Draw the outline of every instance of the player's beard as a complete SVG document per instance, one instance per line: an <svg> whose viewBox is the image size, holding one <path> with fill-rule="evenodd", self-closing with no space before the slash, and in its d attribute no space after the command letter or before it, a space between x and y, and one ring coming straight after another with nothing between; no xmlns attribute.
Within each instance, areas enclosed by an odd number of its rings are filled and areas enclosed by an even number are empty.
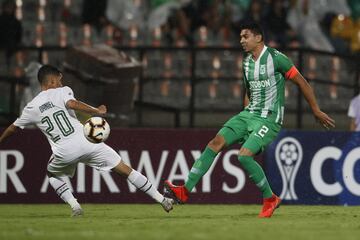
<svg viewBox="0 0 360 240"><path fill-rule="evenodd" d="M246 52L248 52L246 45L242 45L242 49Z"/></svg>
<svg viewBox="0 0 360 240"><path fill-rule="evenodd" d="M249 53L253 51L247 47L245 49L243 46L244 51L247 53Z"/></svg>

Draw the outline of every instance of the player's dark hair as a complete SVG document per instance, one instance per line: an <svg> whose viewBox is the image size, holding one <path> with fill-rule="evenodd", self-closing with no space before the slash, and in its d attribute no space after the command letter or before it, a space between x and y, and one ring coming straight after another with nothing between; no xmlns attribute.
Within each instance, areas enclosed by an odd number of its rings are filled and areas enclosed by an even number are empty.
<svg viewBox="0 0 360 240"><path fill-rule="evenodd" d="M47 77L51 75L61 76L59 75L62 74L60 70L59 70L55 67L48 65L44 65L39 69L38 74L38 81L42 84L46 82L48 78Z"/></svg>
<svg viewBox="0 0 360 240"><path fill-rule="evenodd" d="M250 22L246 22L241 25L240 30L240 31L246 29L250 30L254 35L261 35L262 39L263 42L264 40L264 32L262 28L258 23L249 21Z"/></svg>

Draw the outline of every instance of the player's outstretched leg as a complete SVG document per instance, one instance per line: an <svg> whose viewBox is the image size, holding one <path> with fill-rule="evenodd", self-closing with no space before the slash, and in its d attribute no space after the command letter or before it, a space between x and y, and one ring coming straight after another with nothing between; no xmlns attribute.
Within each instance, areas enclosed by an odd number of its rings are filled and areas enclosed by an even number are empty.
<svg viewBox="0 0 360 240"><path fill-rule="evenodd" d="M220 136L218 136L213 139L205 149L201 155L199 159L196 160L191 169L187 180L183 186L177 186L173 184L167 179L164 184L165 189L165 193L171 197L178 203L186 203L189 197L189 194L202 177L208 170L216 157L217 153L209 147L210 144L214 145L215 140L219 141L220 148L223 146L224 142L223 137L219 140ZM211 147L215 148L217 147L213 146Z"/></svg>
<svg viewBox="0 0 360 240"><path fill-rule="evenodd" d="M171 199L164 197L153 185L146 177L139 172L126 165L125 163L121 162L113 169L116 173L117 173L128 178L126 179L131 183L138 189L142 191L151 197L156 201L161 204L161 205L166 212L170 212L173 208L173 203L175 202Z"/></svg>
<svg viewBox="0 0 360 240"><path fill-rule="evenodd" d="M59 197L65 202L69 204L72 210L72 212L71 216L74 217L82 216L84 214L83 210L80 205L74 197L69 188L63 177L59 177L51 176L51 174L48 175L50 175L49 180L50 185L52 186Z"/></svg>

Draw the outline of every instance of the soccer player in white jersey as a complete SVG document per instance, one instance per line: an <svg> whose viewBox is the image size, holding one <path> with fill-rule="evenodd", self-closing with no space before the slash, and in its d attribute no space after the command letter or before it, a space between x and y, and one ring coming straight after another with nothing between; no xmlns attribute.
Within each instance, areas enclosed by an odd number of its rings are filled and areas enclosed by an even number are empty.
<svg viewBox="0 0 360 240"><path fill-rule="evenodd" d="M235 143L243 143L239 152L238 159L240 163L251 179L261 191L263 200L263 206L259 216L261 218L267 218L271 217L275 209L279 206L281 199L274 194L260 165L254 160L254 156L262 151L275 139L279 132L283 122L285 81L289 80L298 85L309 105L316 119L326 128L334 127L334 120L330 118L327 114L321 111L318 105L312 89L290 60L283 54L275 49L268 47L264 45L264 36L261 28L258 24L252 23L243 26L240 36L240 42L244 50L248 53L243 62L244 76L244 82L247 95L245 99L245 109L227 121L212 140L208 144L199 159L198 158L192 167L187 180L183 186L176 186L166 180L165 187L176 201L184 203L188 200L189 194L202 177L208 170L219 152L225 148Z"/></svg>
<svg viewBox="0 0 360 240"><path fill-rule="evenodd" d="M72 216L79 216L83 214L83 210L75 198L63 178L67 176L73 177L78 163L81 162L98 170L105 171L111 170L124 177L135 186L161 204L165 211L170 212L173 207L173 200L165 197L159 193L152 183L143 175L130 167L123 162L121 158L114 150L104 143L95 144L87 141L83 133L83 126L77 119L74 110L80 111L94 115L104 115L107 111L106 107L102 105L96 108L75 99L71 88L62 86L62 74L56 67L45 65L39 69L38 76L42 91L31 101L25 107L20 117L4 131L0 138L0 144L20 128L22 129L29 125L36 125L46 136L51 147L53 153L48 163L47 172L50 184L58 195L65 202L69 204L72 209Z"/></svg>

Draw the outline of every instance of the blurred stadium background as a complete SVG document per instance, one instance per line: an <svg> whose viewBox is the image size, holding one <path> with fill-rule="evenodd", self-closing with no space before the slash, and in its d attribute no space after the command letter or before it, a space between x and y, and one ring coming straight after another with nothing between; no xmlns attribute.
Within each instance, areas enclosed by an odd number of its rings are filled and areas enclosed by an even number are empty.
<svg viewBox="0 0 360 240"><path fill-rule="evenodd" d="M350 120L347 115L350 100L360 92L360 0L111 0L2 0L0 20L0 126L4 128L15 120L25 105L39 90L35 73L41 64L53 64L64 72L66 84L72 87L77 98L90 103L107 105L110 113L108 119L112 127L109 143L123 158L145 174L161 189L164 179L183 181L191 164L217 129L231 116L241 111L243 98L242 67L243 52L239 45L239 26L250 19L264 25L267 46L276 47L289 56L313 87L321 108L336 120L336 130L331 132L321 131L315 122L305 100L295 85L286 83L286 111L283 130L277 140L257 159L263 165L276 192L282 196L287 204L311 204L360 205L359 133L349 133ZM49 203L60 202L47 185L45 171L50 150L38 131L31 129L0 146L0 203ZM192 203L260 203L258 192L245 176L236 159L237 145L222 154L195 194ZM75 194L83 203L150 203L149 199L108 175L97 174L80 166L76 177L72 181ZM310 208L310 213L300 210L301 214L286 208L279 215L280 226L291 219L308 217L315 212L324 217L334 214L341 217L323 225L319 232L313 230L309 233L321 240L320 231L331 231L321 235L329 239L338 235L348 240L359 233L359 226L352 222L337 233L335 225L351 216L338 208L334 211L329 208ZM22 215L20 206L12 220L0 222L4 239L18 239L29 236L45 239L49 236L37 228L27 230L20 236L4 230L9 229L10 223L35 216L27 210ZM221 215L223 205L214 206L216 214L212 218L210 209L199 210L198 215L211 221L232 214L231 209ZM168 219L173 225L184 224L191 214L187 212ZM83 234L81 229L73 229L78 238L115 237L111 235ZM252 206L237 213L247 219L255 214ZM49 205L45 205L35 219L47 215ZM307 219L299 225L311 230L313 222ZM202 239L210 236L194 233L193 238ZM11 219L11 212L1 211L4 217ZM146 216L143 225L149 224L154 220ZM55 224L59 222L65 214L52 219ZM88 207L97 214L103 217L92 205ZM127 213L123 219L131 219L131 214ZM221 228L224 233L235 229ZM201 231L211 231L205 225ZM280 239L288 237L282 232ZM285 228L281 227L275 231L280 232ZM268 225L265 231L272 232ZM163 235L169 240L172 235ZM124 237L135 237L129 233ZM79 116L83 120L89 116ZM160 222L166 228L166 222ZM58 237L65 236L57 232ZM159 236L148 236L155 239ZM137 223L133 218L130 222Z"/></svg>
<svg viewBox="0 0 360 240"><path fill-rule="evenodd" d="M36 83L29 82L32 62L53 64L66 70L66 55L73 46L92 46L102 44L121 50L141 63L143 67L131 80L135 82L133 99L137 101L133 112L125 113L126 126L139 127L145 126L150 127L215 127L242 108L242 73L241 64L243 55L239 45L238 28L242 21L254 20L263 24L266 31L267 44L283 50L293 61L311 83L318 97L321 107L337 120L337 129L342 130L348 129L349 120L346 116L348 105L352 97L359 91L359 61L358 54L360 47L359 1L354 0L328 1L301 0L297 1L282 0L194 1L150 1L138 0L106 1L55 0L23 1L4 1L3 7L13 14L13 19L3 11L1 23L1 48L0 81L2 92L0 100L1 125L5 125L13 120L23 108L21 101L36 88ZM286 91L287 105L285 128L316 129L309 111L297 88L289 84ZM78 73L94 83L99 81L97 74L88 72L84 69L79 69Z"/></svg>

